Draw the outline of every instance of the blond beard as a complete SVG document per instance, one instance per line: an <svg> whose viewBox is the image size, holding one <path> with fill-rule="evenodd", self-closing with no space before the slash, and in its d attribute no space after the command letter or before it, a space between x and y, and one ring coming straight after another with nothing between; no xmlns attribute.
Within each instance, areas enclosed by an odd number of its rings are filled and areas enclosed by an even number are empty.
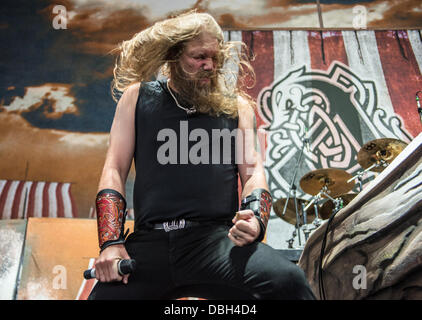
<svg viewBox="0 0 422 320"><path fill-rule="evenodd" d="M234 95L225 94L218 84L218 74L214 71L200 71L194 74L189 74L185 71L177 63L177 66L172 68L171 77L171 83L177 92L178 97L180 98L180 102L184 104L185 107L194 107L199 112L219 116L222 104L237 103ZM201 83L201 79L210 79L209 83L205 84Z"/></svg>

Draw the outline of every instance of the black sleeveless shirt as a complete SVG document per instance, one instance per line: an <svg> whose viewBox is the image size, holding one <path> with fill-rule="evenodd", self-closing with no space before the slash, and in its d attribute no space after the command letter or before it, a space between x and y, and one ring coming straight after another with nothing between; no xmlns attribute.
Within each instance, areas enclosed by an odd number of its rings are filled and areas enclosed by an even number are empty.
<svg viewBox="0 0 422 320"><path fill-rule="evenodd" d="M238 171L235 159L236 146L235 137L238 121L224 116L216 117L203 114L188 116L186 112L178 107L169 92L165 81L154 81L141 84L135 114L135 161L136 175L133 196L136 230L152 224L183 218L187 220L200 221L231 220L238 209Z"/></svg>

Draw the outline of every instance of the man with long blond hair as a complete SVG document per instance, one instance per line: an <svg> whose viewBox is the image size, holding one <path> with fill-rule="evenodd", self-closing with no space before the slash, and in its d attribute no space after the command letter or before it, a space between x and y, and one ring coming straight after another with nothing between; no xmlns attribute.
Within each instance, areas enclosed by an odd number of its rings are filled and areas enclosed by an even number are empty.
<svg viewBox="0 0 422 320"><path fill-rule="evenodd" d="M95 263L96 277L99 281L90 295L90 299L172 299L185 296L195 296L214 299L314 299L313 294L301 270L291 262L282 257L278 251L261 242L264 237L272 203L261 158L255 147L254 126L253 102L245 92L245 86L255 78L243 43L225 42L221 28L209 14L190 12L157 23L124 42L118 48L119 54L114 71L112 94L118 103L110 134L110 143L99 186L96 201L100 254ZM127 237L124 233L126 203L125 196L125 183L133 158L135 163L136 175L133 196L135 216L135 231ZM122 259L135 259L137 268L129 275L119 275L115 262ZM239 210L238 187L238 176L242 185L241 206Z"/></svg>

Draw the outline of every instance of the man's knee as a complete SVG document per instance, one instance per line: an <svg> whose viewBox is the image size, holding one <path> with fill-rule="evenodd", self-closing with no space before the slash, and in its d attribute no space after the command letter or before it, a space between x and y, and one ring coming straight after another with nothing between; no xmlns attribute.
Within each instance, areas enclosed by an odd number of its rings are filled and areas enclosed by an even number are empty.
<svg viewBox="0 0 422 320"><path fill-rule="evenodd" d="M288 295L289 295L288 299L313 299L314 296L310 287L307 279L305 275L304 271L297 266L292 264L286 271L285 275L279 284L279 290L285 290Z"/></svg>
<svg viewBox="0 0 422 320"><path fill-rule="evenodd" d="M280 270L272 275L272 279L270 281L272 289L273 295L274 295L273 299L286 299L290 300L303 299L315 299L314 295L311 289L304 273L302 269L295 265L296 264L291 263L286 265Z"/></svg>

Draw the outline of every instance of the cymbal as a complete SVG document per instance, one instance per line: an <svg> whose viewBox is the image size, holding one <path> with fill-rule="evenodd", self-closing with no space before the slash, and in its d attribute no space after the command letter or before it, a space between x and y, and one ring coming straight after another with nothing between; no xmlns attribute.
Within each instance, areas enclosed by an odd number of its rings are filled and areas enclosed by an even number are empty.
<svg viewBox="0 0 422 320"><path fill-rule="evenodd" d="M329 200L322 205L320 211L319 209L319 213L321 216L330 217L335 207L333 201ZM344 207L352 201L357 195L358 194L353 194L347 193L349 194L343 194L336 197L334 198L341 198L343 201L343 207Z"/></svg>
<svg viewBox="0 0 422 320"><path fill-rule="evenodd" d="M282 215L287 198L281 198L276 201L273 205L273 209L277 216L291 224L296 225L296 213L294 199L290 198L287 205L286 211L284 216ZM301 204L303 203L305 207L309 202L309 201L302 199L297 199L298 210L300 221L300 225L304 224ZM311 223L315 218L315 214L314 207L312 206L306 211L307 217L307 224Z"/></svg>
<svg viewBox="0 0 422 320"><path fill-rule="evenodd" d="M342 169L330 169L326 168L324 169L318 169L310 172L306 174L301 178L300 183L302 190L306 193L313 195L317 195L325 185L330 192L330 196L333 197L346 193L353 189L354 185L354 182L346 183L353 176Z"/></svg>
<svg viewBox="0 0 422 320"><path fill-rule="evenodd" d="M395 139L391 138L382 138L367 142L360 150L357 156L357 160L361 167L365 169L382 160L389 164L396 158L398 154L402 152L407 145L406 143L400 140ZM379 166L371 169L370 171L381 172L386 168L383 166Z"/></svg>

